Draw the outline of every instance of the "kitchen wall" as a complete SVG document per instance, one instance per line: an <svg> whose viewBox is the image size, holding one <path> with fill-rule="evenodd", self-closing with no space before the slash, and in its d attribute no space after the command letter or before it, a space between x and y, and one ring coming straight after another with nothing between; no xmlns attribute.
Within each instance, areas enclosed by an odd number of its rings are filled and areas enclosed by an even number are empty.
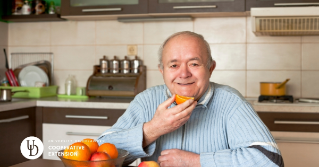
<svg viewBox="0 0 319 167"><path fill-rule="evenodd" d="M168 36L176 32L187 30L202 34L210 44L213 58L217 61L217 66L211 77L211 81L232 86L237 89L246 97L259 97L259 82L264 81L280 82L288 78L292 79L288 82L288 94L298 97L319 97L319 52L319 36L273 37L256 37L251 31L251 22L250 17L216 17L212 18L197 18L192 21L168 22L122 23L115 21L78 21L27 23L9 23L9 52L54 52L54 71L55 83L60 86L59 93L64 93L64 82L69 74L76 75L79 86L85 86L88 78L93 73L93 65L97 64L104 54L110 59L115 55L122 59L127 54L127 45L133 44L138 46L138 55L147 67L147 88L164 83L161 75L157 68L157 52L160 45ZM6 40L1 40L0 45L4 45ZM1 24L1 29L6 27Z"/></svg>
<svg viewBox="0 0 319 167"><path fill-rule="evenodd" d="M7 49L8 45L8 24L3 22L0 22L0 82L5 76L5 70L6 72L5 63L5 59L3 50L4 48Z"/></svg>

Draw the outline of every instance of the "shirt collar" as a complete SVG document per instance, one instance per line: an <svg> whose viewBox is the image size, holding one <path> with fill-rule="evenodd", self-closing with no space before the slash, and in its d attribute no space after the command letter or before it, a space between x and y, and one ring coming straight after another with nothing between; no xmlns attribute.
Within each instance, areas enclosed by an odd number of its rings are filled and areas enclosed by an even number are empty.
<svg viewBox="0 0 319 167"><path fill-rule="evenodd" d="M202 106L206 108L207 108L207 105L211 98L214 92L214 84L210 82L209 86L208 87L208 88L204 94L199 100L197 106ZM166 94L167 98L170 98L172 95L168 88L166 90Z"/></svg>

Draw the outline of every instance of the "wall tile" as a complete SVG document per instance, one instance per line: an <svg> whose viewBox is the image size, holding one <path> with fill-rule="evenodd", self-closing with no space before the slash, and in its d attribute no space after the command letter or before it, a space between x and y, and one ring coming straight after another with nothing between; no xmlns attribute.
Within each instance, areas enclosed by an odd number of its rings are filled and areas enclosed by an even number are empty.
<svg viewBox="0 0 319 167"><path fill-rule="evenodd" d="M319 86L318 88L319 82L319 71L302 71L302 97L315 98L319 98Z"/></svg>
<svg viewBox="0 0 319 167"><path fill-rule="evenodd" d="M147 74L147 82L146 80L147 84L147 88L149 88L157 85L161 85L165 84L163 78L163 77L159 70L153 71L154 70L150 71L148 69Z"/></svg>
<svg viewBox="0 0 319 167"><path fill-rule="evenodd" d="M9 31L8 27L8 23L2 22L0 22L0 45L4 45L7 46L8 44L8 34L9 32L8 29Z"/></svg>
<svg viewBox="0 0 319 167"><path fill-rule="evenodd" d="M302 44L302 69L305 70L319 70L319 43L315 44Z"/></svg>
<svg viewBox="0 0 319 167"><path fill-rule="evenodd" d="M184 31L193 31L193 22L191 21L180 21L172 22L174 21L170 22L145 22L144 25L144 44L161 44L171 35L177 32Z"/></svg>
<svg viewBox="0 0 319 167"><path fill-rule="evenodd" d="M283 82L285 79L290 78L290 80L287 84L286 89L286 94L288 95L292 95L295 97L293 98L300 97L301 95L301 71L247 71L247 97L258 97L260 94L260 82Z"/></svg>
<svg viewBox="0 0 319 167"><path fill-rule="evenodd" d="M29 23L10 23L9 26L9 46L31 46L38 45L36 46L50 45L50 22L41 22L37 23L31 22Z"/></svg>
<svg viewBox="0 0 319 167"><path fill-rule="evenodd" d="M127 45L113 45L109 46L96 46L96 50L95 61L98 65L99 63L99 59L103 58L104 54L106 56L108 60L112 60L114 57L115 55L119 60L124 59L124 58L127 54ZM143 60L143 45L138 45L138 47L137 51L138 51L137 55L139 59ZM134 56L128 56L129 59L133 59L136 57Z"/></svg>
<svg viewBox="0 0 319 167"><path fill-rule="evenodd" d="M54 69L57 70L63 70L61 69L68 70L91 70L92 73L93 71L93 65L95 65L95 47L93 46L53 46L52 49L53 54L54 52L55 58Z"/></svg>
<svg viewBox="0 0 319 167"><path fill-rule="evenodd" d="M23 60L22 62L12 62L11 64L11 54L14 53L18 53L25 52L29 53L46 52L51 52L51 48L48 46L26 46L18 47L10 46L7 51L10 67L14 69L19 63L19 65L24 64ZM14 65L15 64L17 65Z"/></svg>
<svg viewBox="0 0 319 167"><path fill-rule="evenodd" d="M215 82L216 83L230 86L236 89L244 96L246 95L245 80L246 80L245 71L221 71L215 70L215 72L214 70L210 79L211 82Z"/></svg>
<svg viewBox="0 0 319 167"><path fill-rule="evenodd" d="M143 23L122 23L115 20L113 21L96 21L96 40L97 44L142 44L143 42Z"/></svg>
<svg viewBox="0 0 319 167"><path fill-rule="evenodd" d="M213 59L216 61L216 69L226 69L230 70L237 69L245 69L246 67L246 45L244 44L211 44L210 46Z"/></svg>
<svg viewBox="0 0 319 167"><path fill-rule="evenodd" d="M158 63L159 65L158 56L158 52L160 45L144 45L144 62L147 66L147 69L156 70L158 70Z"/></svg>
<svg viewBox="0 0 319 167"><path fill-rule="evenodd" d="M94 45L95 43L95 22L93 21L66 21L64 22L52 22L51 25L51 44L54 45Z"/></svg>
<svg viewBox="0 0 319 167"><path fill-rule="evenodd" d="M300 70L301 68L301 62L300 64L301 58L301 44L247 44L247 69L266 69L270 70L277 69L283 69L287 70L289 69Z"/></svg>
<svg viewBox="0 0 319 167"><path fill-rule="evenodd" d="M93 71L81 70L55 70L54 74L55 84L55 85L59 85L58 94L65 94L65 82L69 74L70 75L75 75L75 77L77 81L77 85L80 87L86 87L87 82L89 77L92 75Z"/></svg>
<svg viewBox="0 0 319 167"><path fill-rule="evenodd" d="M247 43L300 43L301 41L301 37L299 36L257 36L253 33L252 28L251 21L251 17L248 16L247 19Z"/></svg>
<svg viewBox="0 0 319 167"><path fill-rule="evenodd" d="M318 44L319 40L319 36L302 36L302 42L317 42Z"/></svg>
<svg viewBox="0 0 319 167"><path fill-rule="evenodd" d="M209 43L245 43L246 41L246 18L244 17L215 17L213 18L196 18L194 21L194 32L198 33L204 36L204 37L208 42Z"/></svg>

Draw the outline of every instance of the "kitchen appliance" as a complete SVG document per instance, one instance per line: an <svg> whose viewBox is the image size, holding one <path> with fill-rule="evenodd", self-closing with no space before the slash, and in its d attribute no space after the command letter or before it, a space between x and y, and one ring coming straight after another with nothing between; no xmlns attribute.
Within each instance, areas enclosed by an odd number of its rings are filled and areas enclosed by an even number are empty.
<svg viewBox="0 0 319 167"><path fill-rule="evenodd" d="M15 93L20 92L29 92L26 90L17 91L13 91L10 89L0 89L0 101L10 102L12 99L12 97Z"/></svg>
<svg viewBox="0 0 319 167"><path fill-rule="evenodd" d="M11 70L8 65L8 61L6 53L6 51L4 48L4 52L5 58L7 71L5 73L8 80L11 86L19 86L19 84L15 75L13 71L12 72L12 68Z"/></svg>
<svg viewBox="0 0 319 167"><path fill-rule="evenodd" d="M260 82L260 94L264 96L284 96L286 93L286 83L291 79L286 79L285 81L281 83L279 82Z"/></svg>
<svg viewBox="0 0 319 167"><path fill-rule="evenodd" d="M137 58L139 57L135 56L135 59L131 60L131 65L132 69L131 73L139 73L139 66L142 65L142 61Z"/></svg>
<svg viewBox="0 0 319 167"><path fill-rule="evenodd" d="M319 27L317 24L319 20L319 9L318 4L313 4L317 6L295 7L278 7L268 8L270 7L264 8L251 8L251 24L253 33L257 36L289 36L312 35L319 35Z"/></svg>
<svg viewBox="0 0 319 167"><path fill-rule="evenodd" d="M119 68L120 63L118 59L117 60L116 56L114 56L114 60L113 58L110 62L110 72L114 74L119 73L119 70L120 66Z"/></svg>
<svg viewBox="0 0 319 167"><path fill-rule="evenodd" d="M145 90L146 88L146 66L140 65L138 68L138 73L129 73L125 74L121 73L101 73L101 68L99 65L95 65L93 74L90 76L87 82L86 93L87 96L103 97L122 98L132 98L139 93ZM131 69L128 70L132 70L132 67Z"/></svg>
<svg viewBox="0 0 319 167"><path fill-rule="evenodd" d="M127 57L126 55L125 57L122 61L121 59L121 71L120 69L121 73L125 74L130 73L130 62Z"/></svg>
<svg viewBox="0 0 319 167"><path fill-rule="evenodd" d="M294 100L293 96L289 95L277 96L268 96L260 95L258 98L258 102L265 102L280 103L288 103L286 102L293 103L294 101Z"/></svg>
<svg viewBox="0 0 319 167"><path fill-rule="evenodd" d="M103 56L102 60L101 58L100 61L101 73L108 73L109 67L109 62L106 58L106 56Z"/></svg>

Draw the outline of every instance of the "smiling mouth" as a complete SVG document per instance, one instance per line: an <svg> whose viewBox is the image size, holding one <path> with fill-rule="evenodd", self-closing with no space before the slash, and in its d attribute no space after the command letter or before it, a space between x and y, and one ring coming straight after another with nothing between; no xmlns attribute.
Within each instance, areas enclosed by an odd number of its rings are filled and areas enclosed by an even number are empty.
<svg viewBox="0 0 319 167"><path fill-rule="evenodd" d="M178 85L185 86L190 85L196 82L191 82L193 83L177 83Z"/></svg>

